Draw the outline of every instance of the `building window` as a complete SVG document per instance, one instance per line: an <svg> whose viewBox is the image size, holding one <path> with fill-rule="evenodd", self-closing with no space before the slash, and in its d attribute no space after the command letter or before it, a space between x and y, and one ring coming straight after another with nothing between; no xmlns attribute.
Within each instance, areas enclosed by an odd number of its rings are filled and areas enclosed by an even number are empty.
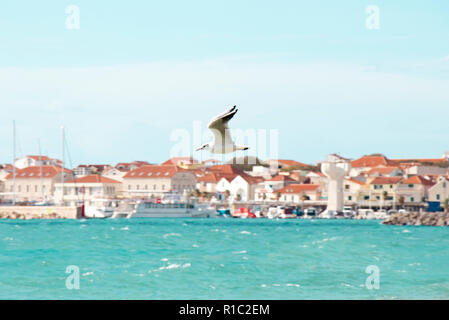
<svg viewBox="0 0 449 320"><path fill-rule="evenodd" d="M408 186L409 188L413 188L414 185L413 184L409 184Z"/></svg>
<svg viewBox="0 0 449 320"><path fill-rule="evenodd" d="M163 183L162 188L162 190L165 190L165 185Z"/></svg>
<svg viewBox="0 0 449 320"><path fill-rule="evenodd" d="M154 184L153 189L154 190L156 190L156 184Z"/></svg>
<svg viewBox="0 0 449 320"><path fill-rule="evenodd" d="M30 185L27 185L26 188L26 192L30 192Z"/></svg>
<svg viewBox="0 0 449 320"><path fill-rule="evenodd" d="M136 190L139 190L140 189L140 185L137 185L136 188Z"/></svg>
<svg viewBox="0 0 449 320"><path fill-rule="evenodd" d="M352 196L348 196L348 200L351 201L352 200Z"/></svg>
<svg viewBox="0 0 449 320"><path fill-rule="evenodd" d="M437 194L436 197L437 200L440 200L440 194Z"/></svg>
<svg viewBox="0 0 449 320"><path fill-rule="evenodd" d="M38 185L35 185L35 192L38 192Z"/></svg>
<svg viewBox="0 0 449 320"><path fill-rule="evenodd" d="M410 202L414 202L414 197L411 197L410 200Z"/></svg>
<svg viewBox="0 0 449 320"><path fill-rule="evenodd" d="M131 190L131 185L129 183L128 188L128 190Z"/></svg>

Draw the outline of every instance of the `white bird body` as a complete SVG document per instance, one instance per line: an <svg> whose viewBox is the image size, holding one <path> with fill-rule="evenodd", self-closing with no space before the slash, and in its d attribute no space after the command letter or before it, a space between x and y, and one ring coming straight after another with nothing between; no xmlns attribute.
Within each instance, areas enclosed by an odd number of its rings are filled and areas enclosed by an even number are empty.
<svg viewBox="0 0 449 320"><path fill-rule="evenodd" d="M212 153L217 154L222 154L231 153L235 151L242 150L246 150L249 148L245 146L236 146L231 136L230 130L228 126L228 122L229 122L238 110L235 105L234 107L216 117L209 123L208 127L212 132L214 136L214 140L210 142L205 144L196 150L206 150Z"/></svg>

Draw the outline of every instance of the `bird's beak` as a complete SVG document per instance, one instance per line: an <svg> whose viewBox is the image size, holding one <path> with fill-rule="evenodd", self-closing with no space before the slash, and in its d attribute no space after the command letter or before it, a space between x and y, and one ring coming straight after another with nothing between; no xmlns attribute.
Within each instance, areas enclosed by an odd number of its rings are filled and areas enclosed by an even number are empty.
<svg viewBox="0 0 449 320"><path fill-rule="evenodd" d="M194 151L199 151L203 149L202 145L201 147L198 148Z"/></svg>

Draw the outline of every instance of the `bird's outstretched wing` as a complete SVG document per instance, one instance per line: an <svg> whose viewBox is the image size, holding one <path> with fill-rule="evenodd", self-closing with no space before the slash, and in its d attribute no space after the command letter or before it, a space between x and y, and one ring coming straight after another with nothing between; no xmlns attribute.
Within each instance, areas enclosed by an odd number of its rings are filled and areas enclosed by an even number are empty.
<svg viewBox="0 0 449 320"><path fill-rule="evenodd" d="M220 145L224 146L233 143L232 139L228 125L229 120L232 119L235 114L238 110L236 106L232 107L232 108L216 117L209 123L208 128L213 132L214 136L214 141L216 145Z"/></svg>

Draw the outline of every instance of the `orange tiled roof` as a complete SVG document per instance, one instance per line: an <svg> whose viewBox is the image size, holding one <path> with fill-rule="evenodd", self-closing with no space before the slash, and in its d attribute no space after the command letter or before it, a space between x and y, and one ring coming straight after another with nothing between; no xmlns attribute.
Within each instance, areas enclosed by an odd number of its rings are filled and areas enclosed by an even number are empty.
<svg viewBox="0 0 449 320"><path fill-rule="evenodd" d="M306 191L314 191L318 189L320 185L316 184L292 184L278 190L277 192L282 193L295 194L299 194Z"/></svg>
<svg viewBox="0 0 449 320"><path fill-rule="evenodd" d="M208 173L203 176L198 178L197 181L200 182L211 182L216 183L220 180L222 176L216 173Z"/></svg>
<svg viewBox="0 0 449 320"><path fill-rule="evenodd" d="M34 166L28 167L21 169L16 169L16 173L15 177L16 179L29 178L40 178L41 176L40 174L42 169L42 177L45 178L51 178L57 174L58 173L62 171L61 167L54 166L44 165L42 167L40 166ZM13 172L10 172L6 178L7 179L13 179ZM65 173L71 173L72 171L68 169L64 168Z"/></svg>
<svg viewBox="0 0 449 320"><path fill-rule="evenodd" d="M10 172L8 171L13 171L14 167L12 164L2 164L4 165L0 165L0 170L4 170ZM16 170L18 170L17 167Z"/></svg>
<svg viewBox="0 0 449 320"><path fill-rule="evenodd" d="M362 167L377 167L382 165L387 166L391 163L385 156L364 156L360 158L352 161L351 162L351 167L355 168Z"/></svg>
<svg viewBox="0 0 449 320"><path fill-rule="evenodd" d="M246 181L250 184L256 184L264 181L266 180L261 177L256 177L246 174L241 175L240 173L239 177L240 176Z"/></svg>
<svg viewBox="0 0 449 320"><path fill-rule="evenodd" d="M403 178L401 177L375 177L370 183L371 185L378 184L376 185L389 184L396 184L400 182Z"/></svg>
<svg viewBox="0 0 449 320"><path fill-rule="evenodd" d="M117 163L114 168L118 169L118 170L123 172L125 171L129 171L131 170L131 166L140 167L144 165L149 165L151 164L145 161L134 161L132 162L125 162Z"/></svg>
<svg viewBox="0 0 449 320"><path fill-rule="evenodd" d="M271 159L267 161L270 162L272 162L277 161L279 164L290 167L291 166L310 166L306 164L295 160L283 159Z"/></svg>
<svg viewBox="0 0 449 320"><path fill-rule="evenodd" d="M373 168L366 173L370 174L374 174L377 173L384 174L388 174L392 173L395 169L399 169L398 167L394 166L388 166L384 167L377 167Z"/></svg>
<svg viewBox="0 0 449 320"><path fill-rule="evenodd" d="M219 172L225 174L240 174L244 172L234 167L233 165L229 164L224 164L222 165L215 165L208 168L208 171Z"/></svg>
<svg viewBox="0 0 449 320"><path fill-rule="evenodd" d="M356 183L360 185L364 185L365 183L356 179L350 178L346 179L344 179L351 182Z"/></svg>
<svg viewBox="0 0 449 320"><path fill-rule="evenodd" d="M68 181L65 183L122 183L118 181L98 175L92 174L94 175L88 175L83 177Z"/></svg>
<svg viewBox="0 0 449 320"><path fill-rule="evenodd" d="M178 172L189 172L174 165L145 165L128 172L125 174L123 178L170 178Z"/></svg>
<svg viewBox="0 0 449 320"><path fill-rule="evenodd" d="M409 178L402 181L401 184L419 184L429 186L434 185L434 182L421 176L411 176L413 177L409 177Z"/></svg>
<svg viewBox="0 0 449 320"><path fill-rule="evenodd" d="M33 159L37 161L38 160L48 161L52 159L47 156L30 155L28 155L25 157Z"/></svg>
<svg viewBox="0 0 449 320"><path fill-rule="evenodd" d="M449 161L445 158L430 158L428 159L391 159L390 161L394 162L397 164L401 164L405 163L410 164L416 164L420 163L420 164L428 162L429 163L435 163L433 164L440 163L446 163Z"/></svg>
<svg viewBox="0 0 449 320"><path fill-rule="evenodd" d="M278 175L266 181L284 181L282 182L291 181L297 181L293 179L288 176L282 175Z"/></svg>
<svg viewBox="0 0 449 320"><path fill-rule="evenodd" d="M163 165L176 165L180 162L186 163L189 164L196 164L199 162L192 157L173 157L169 159L162 163L160 164Z"/></svg>

